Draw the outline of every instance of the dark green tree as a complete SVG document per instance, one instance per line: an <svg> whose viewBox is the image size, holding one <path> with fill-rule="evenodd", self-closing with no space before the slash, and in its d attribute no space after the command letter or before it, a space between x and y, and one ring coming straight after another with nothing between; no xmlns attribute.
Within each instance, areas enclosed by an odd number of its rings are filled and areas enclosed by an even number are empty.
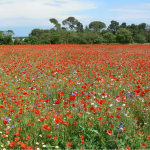
<svg viewBox="0 0 150 150"><path fill-rule="evenodd" d="M90 30L88 26L86 24L84 31L84 32L88 32Z"/></svg>
<svg viewBox="0 0 150 150"><path fill-rule="evenodd" d="M84 31L83 28L83 24L79 22L77 22L76 32L79 33L79 32L83 32Z"/></svg>
<svg viewBox="0 0 150 150"><path fill-rule="evenodd" d="M120 28L127 28L127 25L124 21L120 26Z"/></svg>
<svg viewBox="0 0 150 150"><path fill-rule="evenodd" d="M116 42L115 39L115 35L114 35L110 32L108 32L103 35L103 39L104 43L115 43Z"/></svg>
<svg viewBox="0 0 150 150"><path fill-rule="evenodd" d="M138 34L134 36L134 42L143 44L144 43L146 42L146 37L140 34Z"/></svg>
<svg viewBox="0 0 150 150"><path fill-rule="evenodd" d="M9 35L4 35L3 38L3 44L7 44L12 45L13 44L11 35L7 36Z"/></svg>
<svg viewBox="0 0 150 150"><path fill-rule="evenodd" d="M119 28L119 22L112 20L110 25L109 25L108 29L112 31L113 34L117 33L116 32Z"/></svg>
<svg viewBox="0 0 150 150"><path fill-rule="evenodd" d="M112 31L108 29L104 29L103 31L102 29L101 35L104 35L106 33L112 33Z"/></svg>
<svg viewBox="0 0 150 150"><path fill-rule="evenodd" d="M35 36L39 38L42 34L43 33L41 29L33 29L30 34L30 35Z"/></svg>
<svg viewBox="0 0 150 150"><path fill-rule="evenodd" d="M138 25L132 24L130 25L129 26L128 24L127 29L131 31L129 32L132 32L133 37L137 34L139 33Z"/></svg>
<svg viewBox="0 0 150 150"><path fill-rule="evenodd" d="M103 29L106 28L106 24L102 22L98 21L93 21L95 22L91 22L89 25L89 29L91 29L97 32L99 32Z"/></svg>
<svg viewBox="0 0 150 150"><path fill-rule="evenodd" d="M52 18L48 20L55 25L54 27L57 32L59 32L61 29L61 25L55 18Z"/></svg>
<svg viewBox="0 0 150 150"><path fill-rule="evenodd" d="M38 37L33 35L29 35L29 38L30 44L37 44L38 42Z"/></svg>
<svg viewBox="0 0 150 150"><path fill-rule="evenodd" d="M74 17L69 17L61 22L63 23L62 24L66 26L69 26L70 31L71 30L75 30L77 27L78 20Z"/></svg>
<svg viewBox="0 0 150 150"><path fill-rule="evenodd" d="M132 34L129 30L124 28L120 28L116 33L116 41L119 43L125 44L133 42L132 41Z"/></svg>
<svg viewBox="0 0 150 150"><path fill-rule="evenodd" d="M6 33L9 37L10 34L11 38L14 34L15 33L11 30L7 30Z"/></svg>
<svg viewBox="0 0 150 150"><path fill-rule="evenodd" d="M142 23L138 25L138 28L140 32L141 30L146 31L146 23Z"/></svg>
<svg viewBox="0 0 150 150"><path fill-rule="evenodd" d="M51 43L50 40L50 34L48 33L43 33L41 37L41 44L50 44Z"/></svg>
<svg viewBox="0 0 150 150"><path fill-rule="evenodd" d="M24 39L23 43L26 44L30 44L29 38L28 37Z"/></svg>
<svg viewBox="0 0 150 150"><path fill-rule="evenodd" d="M19 45L20 43L19 39L17 38L15 38L14 43L14 45Z"/></svg>

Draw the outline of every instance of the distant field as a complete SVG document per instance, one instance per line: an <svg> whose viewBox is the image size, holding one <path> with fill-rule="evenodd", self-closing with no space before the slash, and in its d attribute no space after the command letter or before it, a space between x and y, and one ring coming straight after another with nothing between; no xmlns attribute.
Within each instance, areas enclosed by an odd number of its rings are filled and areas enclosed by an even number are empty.
<svg viewBox="0 0 150 150"><path fill-rule="evenodd" d="M150 45L33 45L18 45L16 46L0 46L0 145L0 149L128 149L149 149L150 147L150 68Z"/></svg>

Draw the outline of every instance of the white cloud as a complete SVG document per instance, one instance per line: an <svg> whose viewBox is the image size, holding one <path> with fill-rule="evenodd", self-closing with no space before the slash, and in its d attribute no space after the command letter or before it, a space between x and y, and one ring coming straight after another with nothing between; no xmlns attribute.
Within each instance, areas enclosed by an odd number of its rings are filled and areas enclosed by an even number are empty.
<svg viewBox="0 0 150 150"><path fill-rule="evenodd" d="M116 19L136 19L140 18L138 19L150 18L150 3L137 3L135 4L130 4L119 6L119 8L117 8L109 9L109 11L116 13L117 13Z"/></svg>
<svg viewBox="0 0 150 150"><path fill-rule="evenodd" d="M5 2L1 3L0 4L0 22L1 22L0 26L8 25L18 26L18 24L21 25L31 25L29 24L36 25L37 22L40 25L44 25L45 23L45 26L49 24L48 18L55 18L59 20L65 19L70 16L78 17L77 18L77 19L90 17L91 16L83 15L74 15L76 11L77 12L78 12L91 9L95 9L97 7L96 6L93 2L80 0L5 0Z"/></svg>

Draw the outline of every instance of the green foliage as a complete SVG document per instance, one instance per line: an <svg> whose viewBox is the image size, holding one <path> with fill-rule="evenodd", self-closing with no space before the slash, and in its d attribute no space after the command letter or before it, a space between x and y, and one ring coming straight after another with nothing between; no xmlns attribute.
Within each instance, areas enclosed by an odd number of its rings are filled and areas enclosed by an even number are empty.
<svg viewBox="0 0 150 150"><path fill-rule="evenodd" d="M79 33L79 32L83 32L84 30L83 31L83 27L82 23L78 22L77 23L76 32Z"/></svg>
<svg viewBox="0 0 150 150"><path fill-rule="evenodd" d="M20 43L19 39L17 38L15 38L14 43L14 45L19 45Z"/></svg>
<svg viewBox="0 0 150 150"><path fill-rule="evenodd" d="M145 36L141 35L142 34L138 34L134 36L134 41L137 43L141 43L142 44L146 42L146 40Z"/></svg>
<svg viewBox="0 0 150 150"><path fill-rule="evenodd" d="M108 33L112 33L112 31L110 29L106 29L105 31L105 29L101 31L101 35L105 35L103 34L110 32Z"/></svg>
<svg viewBox="0 0 150 150"><path fill-rule="evenodd" d="M9 34L9 36L5 35L3 38L3 44L12 44L12 38Z"/></svg>
<svg viewBox="0 0 150 150"><path fill-rule="evenodd" d="M98 21L93 21L95 22L91 22L89 25L89 29L91 29L97 32L101 32L99 31L103 29L106 28L106 24L102 22Z"/></svg>
<svg viewBox="0 0 150 150"><path fill-rule="evenodd" d="M55 32L50 38L50 43L53 44L60 44L61 43L60 40L61 37L60 34L59 34Z"/></svg>
<svg viewBox="0 0 150 150"><path fill-rule="evenodd" d="M70 27L68 28L71 30L76 29L76 28L78 21L75 17L69 17L61 22L63 23L62 24Z"/></svg>
<svg viewBox="0 0 150 150"><path fill-rule="evenodd" d="M0 43L1 45L5 44L12 45L13 44L12 39L12 35L15 33L11 30L7 30L9 31L0 31Z"/></svg>
<svg viewBox="0 0 150 150"><path fill-rule="evenodd" d="M116 41L123 44L131 43L132 41L132 34L129 30L122 28L120 28L116 33Z"/></svg>
<svg viewBox="0 0 150 150"><path fill-rule="evenodd" d="M115 34L119 27L119 22L112 20L111 23L108 28L110 30L114 33L112 34Z"/></svg>
<svg viewBox="0 0 150 150"><path fill-rule="evenodd" d="M56 26L54 27L58 33L61 29L61 26L55 18L50 18L52 19L49 19L51 23L52 23Z"/></svg>
<svg viewBox="0 0 150 150"><path fill-rule="evenodd" d="M103 35L103 39L104 43L114 43L115 41L115 36L110 32L108 32Z"/></svg>
<svg viewBox="0 0 150 150"><path fill-rule="evenodd" d="M29 38L30 44L37 44L38 40L38 37L33 35L30 35Z"/></svg>
<svg viewBox="0 0 150 150"><path fill-rule="evenodd" d="M127 26L125 22L123 22L120 26L120 28L127 28Z"/></svg>
<svg viewBox="0 0 150 150"><path fill-rule="evenodd" d="M41 29L33 29L29 35L29 37L27 37L23 40L20 39L24 37L20 37L13 42L11 38L14 33L12 30L4 31L0 31L0 44L16 44L14 45L23 44L99 44L104 43L108 44L110 43L119 44L124 44L131 43L133 38L134 42L141 43L149 43L150 41L150 25L143 23L136 25L135 24L127 25L125 21L120 25L119 26L119 22L112 20L110 24L106 30L106 25L104 22L98 21L94 21L84 27L82 23L77 20L76 18L71 16L66 19L62 21L63 26L59 23L57 19L53 18L49 19L49 20L54 26L53 28L45 30Z"/></svg>

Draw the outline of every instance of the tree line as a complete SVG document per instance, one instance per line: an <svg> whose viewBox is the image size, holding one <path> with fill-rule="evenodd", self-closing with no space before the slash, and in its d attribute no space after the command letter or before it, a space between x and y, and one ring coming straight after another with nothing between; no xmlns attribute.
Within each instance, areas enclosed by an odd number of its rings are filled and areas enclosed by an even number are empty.
<svg viewBox="0 0 150 150"><path fill-rule="evenodd" d="M21 44L99 44L106 43L104 44L115 43L125 44L130 43L150 43L150 25L143 23L136 25L134 24L128 25L124 22L120 25L118 21L112 20L109 26L107 28L105 23L100 21L94 21L84 27L82 23L78 21L75 17L69 17L61 22L63 23L61 25L56 18L52 18L48 20L52 23L53 23L54 27L51 29L44 30L42 29L33 29L29 35L29 36L21 40L17 38L16 37L14 41L12 41L12 35L14 34L12 30L4 31L6 32L0 31L0 44L16 44L14 45Z"/></svg>

